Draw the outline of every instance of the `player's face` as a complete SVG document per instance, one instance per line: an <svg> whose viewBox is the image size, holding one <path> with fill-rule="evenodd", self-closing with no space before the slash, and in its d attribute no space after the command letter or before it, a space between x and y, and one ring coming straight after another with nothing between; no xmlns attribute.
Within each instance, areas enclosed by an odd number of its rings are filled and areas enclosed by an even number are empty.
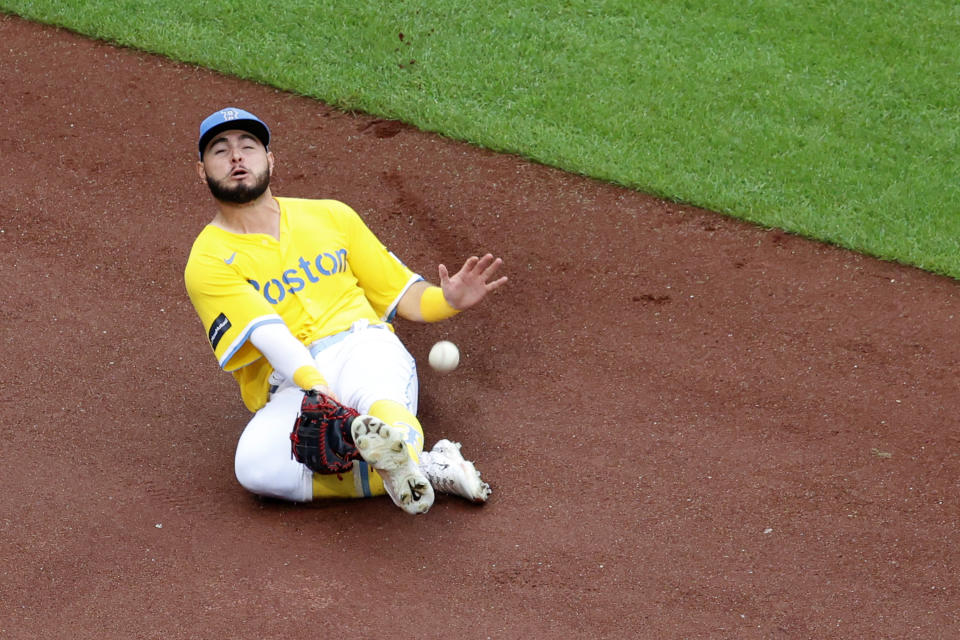
<svg viewBox="0 0 960 640"><path fill-rule="evenodd" d="M210 142L198 167L198 172L207 184L214 198L220 201L236 204L246 204L259 198L268 188L273 166L273 157L256 137L249 133L241 130L230 130L219 135Z"/></svg>

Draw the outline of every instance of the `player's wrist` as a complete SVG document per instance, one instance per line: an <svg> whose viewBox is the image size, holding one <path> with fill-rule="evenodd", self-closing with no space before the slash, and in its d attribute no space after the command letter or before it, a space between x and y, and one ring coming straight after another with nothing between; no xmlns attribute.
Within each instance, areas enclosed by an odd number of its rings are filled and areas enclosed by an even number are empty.
<svg viewBox="0 0 960 640"><path fill-rule="evenodd" d="M429 286L423 293L420 299L420 310L421 316L425 322L437 322L452 317L462 311L452 306L446 299L441 288L437 286Z"/></svg>
<svg viewBox="0 0 960 640"><path fill-rule="evenodd" d="M304 365L297 369L293 375L293 382L300 388L308 391L320 387L327 387L328 383L324 377L315 367L308 365Z"/></svg>

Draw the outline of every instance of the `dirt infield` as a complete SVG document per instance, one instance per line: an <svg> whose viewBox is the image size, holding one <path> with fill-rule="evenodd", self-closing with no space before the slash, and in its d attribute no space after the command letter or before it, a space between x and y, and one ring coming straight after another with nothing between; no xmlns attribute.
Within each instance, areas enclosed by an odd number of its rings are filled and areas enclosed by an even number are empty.
<svg viewBox="0 0 960 640"><path fill-rule="evenodd" d="M195 638L284 639L317 637L465 638L960 638L957 382L958 283L493 153L192 67L0 15L0 139L2 344L0 414L0 638ZM429 444L442 436L460 440L496 491L484 508L441 497L426 517L409 517L383 499L294 505L257 500L232 478L233 445L248 416L230 376L219 372L183 288L182 271L191 241L214 212L208 193L193 174L195 134L201 117L229 103L249 108L272 124L279 173L273 187L278 195L338 198L352 205L406 264L434 279L438 262L457 264L472 253L489 250L503 257L512 282L479 308L440 326L401 324L397 330L423 364L430 344L444 337L460 344L464 365L445 377L421 366L421 414Z"/></svg>

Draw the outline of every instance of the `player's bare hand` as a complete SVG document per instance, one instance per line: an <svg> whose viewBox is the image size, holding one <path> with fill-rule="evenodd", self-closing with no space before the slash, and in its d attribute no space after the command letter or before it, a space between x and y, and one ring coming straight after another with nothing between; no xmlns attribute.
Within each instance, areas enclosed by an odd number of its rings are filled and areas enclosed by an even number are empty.
<svg viewBox="0 0 960 640"><path fill-rule="evenodd" d="M334 393L328 386L324 385L316 385L309 390L315 391L321 394L334 400L340 402Z"/></svg>
<svg viewBox="0 0 960 640"><path fill-rule="evenodd" d="M440 284L445 298L450 305L460 310L465 310L477 304L489 293L500 287L507 282L508 278L504 275L496 279L496 274L502 265L502 260L488 253L482 257L473 256L468 259L457 273L451 276L444 265L439 265Z"/></svg>

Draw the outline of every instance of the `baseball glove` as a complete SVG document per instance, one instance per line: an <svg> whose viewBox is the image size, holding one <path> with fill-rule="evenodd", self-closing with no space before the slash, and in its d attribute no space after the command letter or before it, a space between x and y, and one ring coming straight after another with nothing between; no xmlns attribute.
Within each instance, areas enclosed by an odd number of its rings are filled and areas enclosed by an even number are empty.
<svg viewBox="0 0 960 640"><path fill-rule="evenodd" d="M307 391L303 398L300 411L290 435L293 457L316 473L325 474L339 474L350 470L353 465L353 460L360 459L360 454L352 439L351 425L358 412L317 391Z"/></svg>

